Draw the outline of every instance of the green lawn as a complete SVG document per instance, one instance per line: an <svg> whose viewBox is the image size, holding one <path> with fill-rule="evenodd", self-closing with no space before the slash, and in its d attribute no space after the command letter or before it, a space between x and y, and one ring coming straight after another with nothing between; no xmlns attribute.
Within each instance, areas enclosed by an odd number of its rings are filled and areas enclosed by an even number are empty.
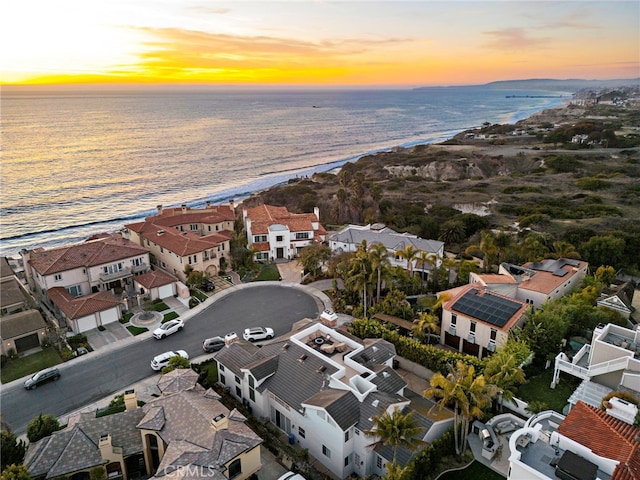
<svg viewBox="0 0 640 480"><path fill-rule="evenodd" d="M169 307L163 302L157 302L159 303L155 303L149 307L149 309L155 311L160 312L169 309Z"/></svg>
<svg viewBox="0 0 640 480"><path fill-rule="evenodd" d="M43 351L15 359L9 359L2 368L0 374L0 381L4 384L31 374L48 367L62 363L62 359L54 348L48 348Z"/></svg>
<svg viewBox="0 0 640 480"><path fill-rule="evenodd" d="M473 461L469 466L464 469L447 472L438 477L438 480L504 480L505 477L499 474L477 461Z"/></svg>
<svg viewBox="0 0 640 480"><path fill-rule="evenodd" d="M149 330L148 329L143 327L139 327L131 325L130 325L126 327L134 336L145 332Z"/></svg>
<svg viewBox="0 0 640 480"><path fill-rule="evenodd" d="M254 279L253 281L277 281L281 279L277 266L270 264L266 264L268 265L264 265L259 273Z"/></svg>
<svg viewBox="0 0 640 480"><path fill-rule="evenodd" d="M579 384L580 380L570 375L561 373L560 382L555 389L550 389L554 368L549 368L531 377L527 377L527 382L519 387L516 396L521 399L529 403L533 401L542 402L546 404L547 408L555 411L561 413L567 403L568 399L575 389Z"/></svg>
<svg viewBox="0 0 640 480"><path fill-rule="evenodd" d="M179 317L179 314L175 312L172 311L164 315L164 318L161 323L163 323L163 324L169 321Z"/></svg>

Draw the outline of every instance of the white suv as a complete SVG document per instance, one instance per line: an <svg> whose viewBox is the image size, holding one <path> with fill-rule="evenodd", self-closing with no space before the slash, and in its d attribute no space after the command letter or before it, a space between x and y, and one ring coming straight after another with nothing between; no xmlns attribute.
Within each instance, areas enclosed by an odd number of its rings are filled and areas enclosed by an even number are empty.
<svg viewBox="0 0 640 480"><path fill-rule="evenodd" d="M151 363L151 368L156 371L160 370L166 366L171 358L178 355L186 359L189 359L189 356L186 351L182 350L175 351L171 351L165 352L154 357Z"/></svg>
<svg viewBox="0 0 640 480"><path fill-rule="evenodd" d="M244 330L243 335L244 340L248 341L253 342L261 340L273 338L274 334L273 329L265 327L257 327L253 328L249 328Z"/></svg>

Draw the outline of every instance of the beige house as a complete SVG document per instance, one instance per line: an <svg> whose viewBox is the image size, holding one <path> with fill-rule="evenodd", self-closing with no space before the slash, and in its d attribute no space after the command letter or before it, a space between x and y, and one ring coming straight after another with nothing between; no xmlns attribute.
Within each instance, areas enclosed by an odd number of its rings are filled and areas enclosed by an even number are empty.
<svg viewBox="0 0 640 480"><path fill-rule="evenodd" d="M303 248L314 242L323 242L327 240L327 232L319 221L319 210L316 206L313 213L290 213L286 207L278 207L267 205L261 205L256 207L243 210L243 219L248 241L248 247L255 249L255 260L264 262L282 259L293 259L299 252Z"/></svg>
<svg viewBox="0 0 640 480"><path fill-rule="evenodd" d="M226 205L212 205L208 201L205 208L193 209L184 205L178 208L163 209L160 204L157 208L157 214L146 218L143 222L134 223L125 225L123 236L148 249L155 258L158 266L182 281L186 281L185 269L190 267L194 270L202 272L210 276L218 275L230 262L230 241L234 227L234 210L233 203Z"/></svg>
<svg viewBox="0 0 640 480"><path fill-rule="evenodd" d="M11 353L20 354L28 350L39 348L45 335L46 324L39 311L33 308L35 303L21 282L17 279L6 258L0 258L0 353L5 356Z"/></svg>
<svg viewBox="0 0 640 480"><path fill-rule="evenodd" d="M149 296L150 301L151 300L161 299L174 296L177 292L177 286L178 280L162 270L153 270L142 275L137 276L134 281L135 290L142 295Z"/></svg>
<svg viewBox="0 0 640 480"><path fill-rule="evenodd" d="M101 468L109 479L153 478L158 479L247 479L261 468L260 445L263 441L245 424L246 418L235 409L230 411L219 401L220 397L212 389L206 390L196 383L198 374L188 369L168 373L182 388L164 390L162 396L138 408L134 390L125 392L126 411L98 418L84 414L69 423L66 428L30 445L24 461L32 479L37 480L64 477L74 480L88 480L91 470Z"/></svg>
<svg viewBox="0 0 640 480"><path fill-rule="evenodd" d="M445 292L439 292L438 297L446 294L449 299L443 303L441 334L440 343L448 345L461 352L477 356L481 358L489 352L493 352L506 343L510 330L515 327L523 325L525 319L524 314L530 306L525 302L496 293L480 283L474 283L451 289Z"/></svg>
<svg viewBox="0 0 640 480"><path fill-rule="evenodd" d="M94 237L84 242L50 249L39 248L21 252L25 270L25 277L32 292L53 314L57 318L77 334L118 320L121 316L121 299L125 293L133 288L133 277L149 271L150 263L148 250L123 238L118 234L107 234Z"/></svg>

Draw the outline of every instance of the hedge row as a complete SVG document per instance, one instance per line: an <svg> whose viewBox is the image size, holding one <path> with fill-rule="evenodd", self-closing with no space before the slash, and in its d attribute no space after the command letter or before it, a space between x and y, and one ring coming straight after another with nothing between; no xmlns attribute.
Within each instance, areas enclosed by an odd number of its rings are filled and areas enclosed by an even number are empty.
<svg viewBox="0 0 640 480"><path fill-rule="evenodd" d="M402 480L424 480L438 471L443 459L455 455L455 447L453 430L449 430L441 437L432 442L415 456L406 467L402 475Z"/></svg>
<svg viewBox="0 0 640 480"><path fill-rule="evenodd" d="M423 344L414 339L400 335L395 330L391 330L385 327L379 322L375 320L358 319L353 321L350 328L350 332L360 338L382 338L395 345L397 355L419 364L434 372L438 372L446 376L450 371L451 366L455 365L459 360L474 367L477 373L481 373L484 367L483 363L474 356L455 352L450 352L438 349L432 346Z"/></svg>

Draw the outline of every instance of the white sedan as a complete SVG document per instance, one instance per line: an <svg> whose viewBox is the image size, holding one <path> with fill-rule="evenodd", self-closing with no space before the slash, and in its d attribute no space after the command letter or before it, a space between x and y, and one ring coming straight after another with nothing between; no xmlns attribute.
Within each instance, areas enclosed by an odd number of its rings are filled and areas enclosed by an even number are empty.
<svg viewBox="0 0 640 480"><path fill-rule="evenodd" d="M163 324L153 332L153 336L157 339L161 339L165 338L165 337L183 329L184 325L184 321L181 319L174 319L167 322Z"/></svg>
<svg viewBox="0 0 640 480"><path fill-rule="evenodd" d="M257 327L253 328L249 328L244 330L243 335L244 340L252 342L266 339L270 339L274 337L274 333L273 329L266 327Z"/></svg>

